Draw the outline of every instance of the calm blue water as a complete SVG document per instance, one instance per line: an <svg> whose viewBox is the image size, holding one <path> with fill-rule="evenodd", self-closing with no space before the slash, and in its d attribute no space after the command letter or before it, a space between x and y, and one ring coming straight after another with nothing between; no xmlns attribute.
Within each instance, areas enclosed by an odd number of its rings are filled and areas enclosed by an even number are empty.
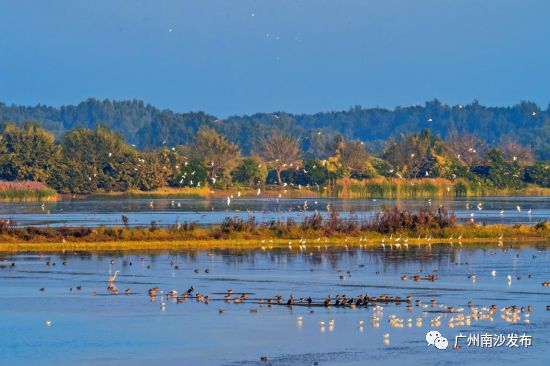
<svg viewBox="0 0 550 366"><path fill-rule="evenodd" d="M0 270L0 365L144 365L174 363L184 365L266 365L347 365L384 364L438 365L505 364L549 365L550 327L550 287L543 287L542 282L550 280L550 257L543 243L537 247L504 248L488 245L482 249L442 247L422 248L412 247L408 250L385 250L315 251L311 253L298 253L285 250L235 253L227 252L191 252L147 254L112 253L47 255L41 254L4 255ZM318 303L329 294L355 296L361 293L376 296L384 294L414 297L410 313L405 304L382 304L383 309L320 307L261 305L257 299L294 294L297 298L310 296ZM461 339L462 349L437 350L426 345L425 333L436 328L454 344L454 337L460 333L526 333L534 339L532 347L512 349L507 347L488 349L469 347ZM166 293L171 290L182 292L192 285L199 293L211 296L209 304L191 300L178 304L169 299L162 311L159 296L152 302L146 291L155 286ZM473 314L466 305L469 300L483 314L487 313L483 308L496 304L497 310L492 319L472 320L470 325L449 326L450 319ZM532 310L520 314L515 324L501 318L501 309L510 305L532 306ZM431 273L435 269L440 277L437 281L402 281L400 276ZM240 304L223 302L223 295L231 288L236 296L245 291L250 299ZM109 272L121 271L115 283L121 294L115 295L107 289ZM465 308L462 313L449 313L439 304ZM397 327L393 317L403 320L404 327ZM415 299L419 299L428 307L414 306ZM438 301L434 308L430 304L431 299ZM261 356L269 357L267 363L260 360ZM439 316L440 324L430 322ZM508 284L507 275L512 275L512 282ZM476 282L467 277L476 274ZM131 295L123 295L129 287Z"/></svg>
<svg viewBox="0 0 550 366"><path fill-rule="evenodd" d="M229 207L226 200L187 199L173 200L169 199L157 200L93 200L65 201L42 204L38 202L32 203L0 203L0 218L10 218L20 225L78 226L121 225L121 214L127 215L130 225L138 226L149 225L152 220L159 225L172 225L177 222L192 221L205 225L220 223L226 216L237 216L245 218L255 216L258 221L285 220L290 217L300 221L307 215L311 215L316 211L326 215L328 204L340 212L342 216L355 215L360 218L368 218L383 205L391 206L396 205L405 208L416 210L422 207L431 207L436 208L441 205L454 212L460 220L468 220L473 212L476 222L512 224L521 223L533 224L550 218L550 197L485 197L451 200L434 200L430 203L426 200L380 200L300 199L282 199L268 198L264 199L234 198ZM302 211L307 200L307 211ZM476 207L481 202L481 211ZM516 210L519 204L521 211Z"/></svg>

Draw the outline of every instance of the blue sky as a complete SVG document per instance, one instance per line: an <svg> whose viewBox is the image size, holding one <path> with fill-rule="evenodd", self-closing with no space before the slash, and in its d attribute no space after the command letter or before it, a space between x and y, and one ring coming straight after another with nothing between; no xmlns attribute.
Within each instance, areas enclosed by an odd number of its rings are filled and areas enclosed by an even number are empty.
<svg viewBox="0 0 550 366"><path fill-rule="evenodd" d="M167 0L51 0L0 0L0 102L30 105L40 103L58 106L78 102L89 97L119 99L141 99L160 107L178 111L203 110L219 116L270 111L311 112L346 109L354 105L391 107L419 103L435 98L448 103L468 103L475 99L490 105L511 105L523 100L533 100L545 108L550 101L550 49L548 45L550 0L364 0L360 1L210 0L177 1Z"/></svg>

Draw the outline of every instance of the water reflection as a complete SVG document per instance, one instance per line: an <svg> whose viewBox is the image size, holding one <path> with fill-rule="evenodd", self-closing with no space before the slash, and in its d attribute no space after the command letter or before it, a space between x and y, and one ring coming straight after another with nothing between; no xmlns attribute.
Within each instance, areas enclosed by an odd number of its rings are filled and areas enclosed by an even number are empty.
<svg viewBox="0 0 550 366"><path fill-rule="evenodd" d="M410 362L427 362L433 358L423 340L428 329L438 329L451 340L460 332L528 332L536 339L528 355L534 359L544 359L550 333L546 307L550 301L550 288L542 285L550 276L546 245L499 247L491 243L481 248L413 247L408 251L351 248L347 251L325 250L294 254L285 249L245 252L239 251L122 253L77 253L2 255L0 274L1 354L7 364L53 363L60 364L108 364L185 361L190 364L256 364L266 354L271 364L363 364L366 357L398 362L405 352ZM524 351L489 353L457 350L438 353L438 361L451 364L457 361L454 352L460 352L461 364L520 361ZM116 270L121 272L113 282L108 281ZM438 274L435 280L424 279L430 274ZM114 354L113 359L105 359L101 354ZM286 306L292 295L294 306ZM368 302L356 302L368 295ZM410 280L418 275L423 281ZM323 305L330 296L330 306Z"/></svg>
<svg viewBox="0 0 550 366"><path fill-rule="evenodd" d="M132 199L124 200L90 200L49 202L45 203L35 202L0 203L0 217L9 217L20 225L81 226L115 225L122 226L122 214L128 217L130 226L147 226L153 221L158 225L172 225L185 222L197 222L202 225L219 224L226 216L237 216L245 219L253 215L258 221L284 220L291 218L300 221L306 216L318 212L326 216L328 205L341 212L344 217L353 215L360 219L368 218L384 205L417 210L423 207L437 207L441 205L455 212L460 220L469 220L472 214L477 222L510 224L515 223L535 223L550 217L550 197L479 197L471 198L420 200L349 200L318 198L290 199L258 199L244 198L234 199L229 208L225 200L185 199L176 200L168 199L155 200L152 208L149 200ZM522 212L515 209L519 204L523 207ZM303 211L306 200L308 211ZM477 208L480 202L482 210Z"/></svg>

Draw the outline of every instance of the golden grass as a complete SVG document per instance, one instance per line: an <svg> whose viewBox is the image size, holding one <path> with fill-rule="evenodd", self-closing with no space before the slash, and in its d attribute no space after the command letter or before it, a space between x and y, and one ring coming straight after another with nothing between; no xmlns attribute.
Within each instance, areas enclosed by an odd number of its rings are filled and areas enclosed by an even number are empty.
<svg viewBox="0 0 550 366"><path fill-rule="evenodd" d="M158 188L150 191L132 190L125 192L101 192L90 194L91 198L188 198L225 198L232 195L236 197L239 191L242 197L258 197L257 192L257 188L243 187L235 186L235 187L224 189L219 189L208 187L180 187L182 188L166 187ZM267 186L261 188L260 198L271 197L278 197L280 194L286 198L309 197L316 197L320 196L319 192L310 189L302 188L303 189L275 186Z"/></svg>
<svg viewBox="0 0 550 366"><path fill-rule="evenodd" d="M166 240L105 241L91 242L82 241L60 242L6 242L0 243L0 252L51 252L74 251L147 251L200 250L204 251L213 250L249 250L288 249L291 241L292 251L299 251L298 238L280 238L264 239L256 238L254 239L210 239ZM306 253L315 252L326 247L342 249L346 247L351 248L371 248L380 247L382 238L386 237L386 246L390 245L387 237L377 233L366 233L361 242L357 236L350 237L310 238L306 240ZM431 245L445 245L449 246L452 242L455 247L460 245L467 246L490 243L496 246L499 241L496 235L488 235L494 231L487 232L484 228L496 229L493 227L477 227L464 232L463 237L459 240L455 237L452 241L444 235L446 231L437 232L438 236L429 241ZM550 238L548 234L536 233L526 227L515 230L509 227L502 227L497 232L503 235L506 245L510 244L535 243L545 246L550 246ZM428 242L424 237L418 238L411 237L408 241L408 247L421 246L427 246ZM404 250L404 236L402 235L401 245Z"/></svg>
<svg viewBox="0 0 550 366"><path fill-rule="evenodd" d="M93 197L125 198L206 198L211 196L211 190L207 187L184 187L180 188L166 187L150 190L152 191L131 190L124 192L117 192L95 193L90 196Z"/></svg>

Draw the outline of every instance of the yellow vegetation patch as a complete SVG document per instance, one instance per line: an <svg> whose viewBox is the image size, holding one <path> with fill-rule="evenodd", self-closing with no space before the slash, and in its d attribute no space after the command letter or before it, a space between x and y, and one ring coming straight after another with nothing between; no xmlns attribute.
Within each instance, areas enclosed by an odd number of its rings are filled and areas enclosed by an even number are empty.
<svg viewBox="0 0 550 366"><path fill-rule="evenodd" d="M381 247L381 238L361 239L349 238L322 238L321 240L311 239L306 240L301 249L297 239L238 239L180 240L120 241L84 242L5 242L0 244L0 252L51 252L74 251L146 251L201 250L205 251L212 250L260 250L281 249L292 250L298 252L302 250L306 253L313 253L330 248L342 249L347 248L372 248ZM513 236L505 239L507 244L522 245L520 244L546 246L550 245L548 238L529 236ZM490 244L494 246L498 245L498 238L489 239L485 237L470 237L460 239L460 243L455 238L452 242L455 247L461 246L470 247L477 245ZM418 239L408 239L407 249L417 246L428 247L428 243L424 238ZM430 245L435 246L444 245L448 246L452 244L448 238L435 238L430 241ZM401 250L405 250L405 245L401 239ZM386 238L385 246L389 247L389 242Z"/></svg>

